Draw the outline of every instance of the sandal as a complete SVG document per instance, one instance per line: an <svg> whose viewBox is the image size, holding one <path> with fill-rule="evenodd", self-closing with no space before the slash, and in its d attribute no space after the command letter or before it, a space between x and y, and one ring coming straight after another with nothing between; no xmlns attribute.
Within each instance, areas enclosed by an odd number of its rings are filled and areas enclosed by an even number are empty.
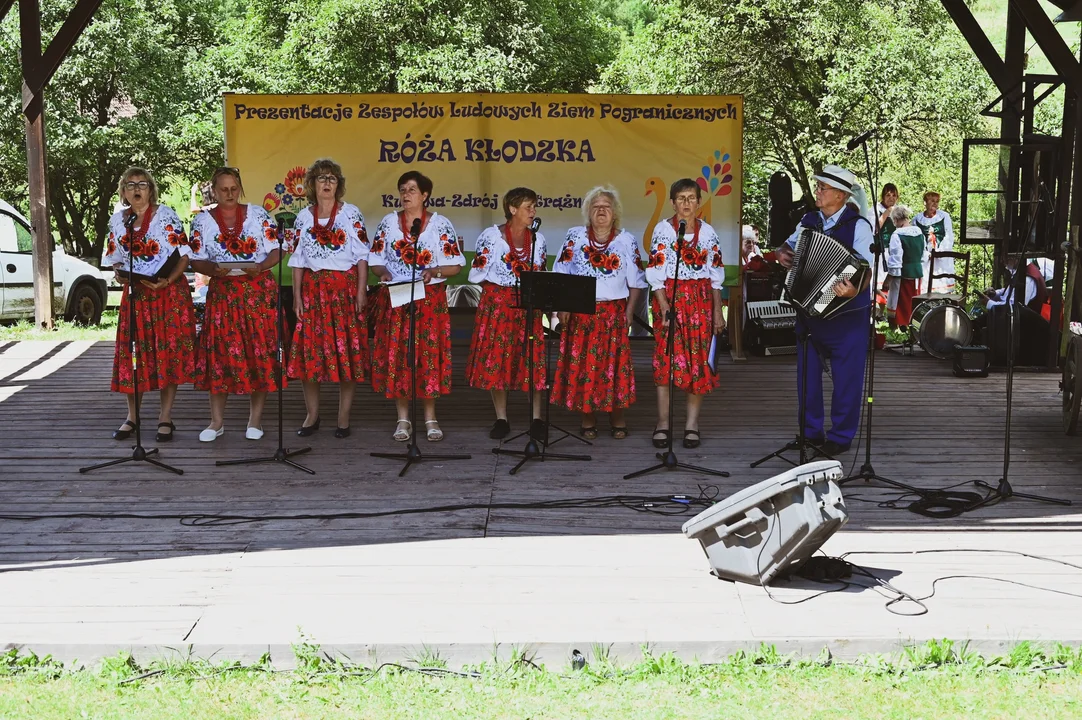
<svg viewBox="0 0 1082 720"><path fill-rule="evenodd" d="M596 425L591 427L580 426L580 434L584 439L589 440L593 440L597 439L598 435L598 430Z"/></svg>
<svg viewBox="0 0 1082 720"><path fill-rule="evenodd" d="M175 425L171 422L159 422L157 428L157 432L155 438L157 442L170 442L173 438L173 433L176 429ZM168 428L170 432L166 433L161 432L163 428Z"/></svg>
<svg viewBox="0 0 1082 720"><path fill-rule="evenodd" d="M660 429L656 428L653 432L652 443L655 448L664 449L668 447L668 443L670 436L670 429Z"/></svg>
<svg viewBox="0 0 1082 720"><path fill-rule="evenodd" d="M138 426L134 421L126 419L119 428L112 433L112 438L115 440L124 440L128 439Z"/></svg>
<svg viewBox="0 0 1082 720"><path fill-rule="evenodd" d="M611 436L615 439L620 440L626 439L628 435L628 428L625 426L610 426L610 432Z"/></svg>
<svg viewBox="0 0 1082 720"><path fill-rule="evenodd" d="M405 442L409 441L412 434L412 426L410 420L399 420L395 431L392 436L395 441L400 442Z"/></svg>
<svg viewBox="0 0 1082 720"><path fill-rule="evenodd" d="M444 438L444 434L440 428L437 420L425 421L426 429L426 436L428 441L432 442L436 442L440 441Z"/></svg>
<svg viewBox="0 0 1082 720"><path fill-rule="evenodd" d="M683 444L683 448L695 448L700 446L700 434L698 430L685 429L684 433Z"/></svg>

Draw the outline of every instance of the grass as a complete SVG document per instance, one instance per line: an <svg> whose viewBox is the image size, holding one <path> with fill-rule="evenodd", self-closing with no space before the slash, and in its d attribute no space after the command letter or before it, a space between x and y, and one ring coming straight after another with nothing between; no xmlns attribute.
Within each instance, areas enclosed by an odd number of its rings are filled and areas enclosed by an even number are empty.
<svg viewBox="0 0 1082 720"><path fill-rule="evenodd" d="M0 718L141 718L198 720L213 718L578 718L605 719L769 717L775 720L826 718L991 718L1014 717L1065 718L1082 716L1082 651L1061 646L1046 648L1024 642L1005 655L986 658L950 641L931 642L892 656L867 656L848 664L834 663L826 652L815 660L796 660L766 646L754 653L739 653L718 664L687 663L671 655L644 654L640 662L621 668L609 660L604 648L588 649L589 661L583 669L546 669L521 652L455 672L426 647L415 660L424 664L362 667L342 658L331 658L309 641L294 646L296 670L275 671L268 656L252 666L185 659L141 667L126 653L105 660L96 671L66 668L48 659L11 651L0 659Z"/></svg>
<svg viewBox="0 0 1082 720"><path fill-rule="evenodd" d="M0 341L48 340L53 341L96 340L115 341L117 326L117 310L108 310L103 313L101 324L97 326L83 326L60 319L55 320L53 331L40 330L32 321L21 321L11 324L0 324Z"/></svg>

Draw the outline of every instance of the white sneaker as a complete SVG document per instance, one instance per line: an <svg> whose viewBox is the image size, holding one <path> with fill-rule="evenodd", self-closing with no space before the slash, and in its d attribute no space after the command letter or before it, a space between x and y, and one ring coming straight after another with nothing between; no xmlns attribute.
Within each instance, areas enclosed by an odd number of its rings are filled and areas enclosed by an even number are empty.
<svg viewBox="0 0 1082 720"><path fill-rule="evenodd" d="M217 430L208 427L202 431L199 436L199 440L202 442L213 442L224 434L224 424L223 427Z"/></svg>
<svg viewBox="0 0 1082 720"><path fill-rule="evenodd" d="M263 437L264 433L261 428L255 428L248 426L245 435L246 439L251 440L259 440Z"/></svg>

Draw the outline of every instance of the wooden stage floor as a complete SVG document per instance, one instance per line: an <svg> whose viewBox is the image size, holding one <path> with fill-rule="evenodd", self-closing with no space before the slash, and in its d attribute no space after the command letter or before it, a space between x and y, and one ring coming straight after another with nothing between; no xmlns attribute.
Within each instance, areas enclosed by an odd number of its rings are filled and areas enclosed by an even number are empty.
<svg viewBox="0 0 1082 720"><path fill-rule="evenodd" d="M712 484L721 498L785 470L777 459L753 470L747 466L795 433L795 372L793 358L753 359L721 367L721 389L705 401L700 449L677 451L683 461L731 471L729 479L665 471L625 482L621 476L655 461L650 439L655 405L649 370L650 343L635 343L640 401L629 411L630 438L616 442L605 431L590 449L594 461L530 463L515 477L507 474L513 459L492 454L487 432L493 416L487 394L464 387L465 340L455 340L455 391L438 405L446 441L422 444L422 452L471 452L471 462L424 462L399 479L400 462L370 458L369 451L396 451L393 403L362 388L354 405L352 438L333 438L336 389L324 389L324 428L308 440L313 452L297 459L317 472L312 477L276 463L218 469L214 461L273 454L273 397L262 442L243 440L247 403L235 398L228 406L225 437L210 445L196 441L208 415L206 394L182 387L176 403L177 439L162 447L162 460L184 469L183 477L133 463L80 476L78 467L128 454L130 445L109 439L124 415L124 400L109 392L112 343L0 343L0 490L5 514L70 516L29 521L0 519L0 643L85 661L128 648L146 657L180 652L253 659L269 648L278 663L289 664L289 647L302 633L357 660L409 658L427 645L457 663L485 659L516 646L560 666L574 647L588 655L596 644L635 656L642 644L705 659L766 642L813 655L825 645L842 654L896 649L901 643L945 636L992 649L1026 639L1082 643L1082 569L995 551L1025 552L1082 565L1082 439L1062 435L1057 375L1019 373L1015 382L1011 478L1016 490L1069 498L1076 506L1064 507L1014 499L950 520L933 520L880 504L898 494L862 483L844 486L851 521L825 545L826 552L878 551L850 557L913 595L927 595L940 576L982 576L941 581L921 617L892 615L880 590L853 588L790 605L823 589L812 583L781 583L770 590L713 579L699 546L679 533L689 515L670 517L627 509L507 509L500 505L611 495L695 495ZM970 487L976 478L995 483L1002 469L1004 378L954 379L946 362L881 352L877 356L874 464L880 474L925 488ZM313 516L242 524L184 524L176 518L219 514ZM305 414L298 385L284 393L288 448L302 444L293 433ZM460 504L469 509L353 519L319 516ZM577 417L554 409L553 422L577 429ZM523 427L524 401L519 397L511 418L515 431ZM863 460L863 450L840 457L846 470ZM156 419L157 397L148 396L144 412ZM165 518L119 518L118 514L169 516ZM556 448L579 451L567 440Z"/></svg>

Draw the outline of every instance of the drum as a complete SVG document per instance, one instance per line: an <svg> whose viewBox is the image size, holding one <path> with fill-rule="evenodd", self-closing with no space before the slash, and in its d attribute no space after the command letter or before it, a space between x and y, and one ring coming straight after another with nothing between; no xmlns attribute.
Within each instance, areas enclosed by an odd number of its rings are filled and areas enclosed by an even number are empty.
<svg viewBox="0 0 1082 720"><path fill-rule="evenodd" d="M927 353L939 359L950 359L953 355L953 350L956 345L968 346L972 338L972 321L962 308L949 299L943 298L937 298L923 301L913 312L910 325L912 335Z"/></svg>

